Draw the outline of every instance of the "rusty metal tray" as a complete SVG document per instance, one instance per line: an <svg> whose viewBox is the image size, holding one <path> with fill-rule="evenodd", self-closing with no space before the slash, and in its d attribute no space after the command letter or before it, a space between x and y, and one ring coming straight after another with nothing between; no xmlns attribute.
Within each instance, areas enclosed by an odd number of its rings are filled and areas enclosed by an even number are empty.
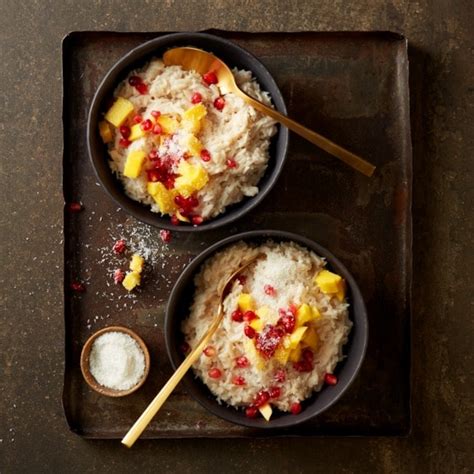
<svg viewBox="0 0 474 474"><path fill-rule="evenodd" d="M274 76L286 99L290 115L372 161L379 168L372 179L365 178L292 134L288 162L278 186L251 215L230 228L193 235L175 235L171 244L164 246L159 239L158 230L141 224L118 209L97 183L86 150L86 116L93 93L109 67L127 50L161 33L76 32L66 36L63 45L64 103L64 196L66 202L81 201L85 206L83 212L64 214L66 360L63 399L66 418L72 431L87 438L121 438L172 372L165 353L162 331L165 303L173 283L186 263L205 246L238 231L262 228L275 228L300 233L326 246L344 262L357 279L368 306L370 329L368 352L359 377L340 401L316 419L291 430L262 433L228 423L207 413L180 388L175 392L144 434L145 438L235 437L286 435L406 435L410 428L410 305L411 273L411 189L412 173L409 106L407 42L402 36L385 32L363 33L248 33L213 31L242 45L260 58ZM152 365L150 376L140 391L122 399L108 399L89 390L81 375L79 364L80 351L88 336L102 327L113 324L124 325L136 330L144 339L151 351ZM119 264L125 265L110 250L115 240L122 237L150 252L150 268L141 291L131 298L111 282L110 271ZM86 292L78 294L69 290L70 283L77 278L86 282Z"/></svg>

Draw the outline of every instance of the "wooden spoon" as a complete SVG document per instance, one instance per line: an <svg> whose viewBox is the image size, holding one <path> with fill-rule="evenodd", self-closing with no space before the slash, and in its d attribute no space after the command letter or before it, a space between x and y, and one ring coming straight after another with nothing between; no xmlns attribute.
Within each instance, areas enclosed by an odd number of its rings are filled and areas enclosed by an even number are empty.
<svg viewBox="0 0 474 474"><path fill-rule="evenodd" d="M239 96L257 110L262 113L271 117L288 128L365 175L371 177L376 167L360 157L347 150L319 134L309 129L248 95L239 88L229 67L217 57L200 49L191 47L180 47L168 50L163 56L164 65L180 65L186 70L193 70L201 74L210 72L214 72L218 79L218 86L222 93L233 93Z"/></svg>
<svg viewBox="0 0 474 474"><path fill-rule="evenodd" d="M218 288L218 292L220 300L217 313L208 330L189 354L164 386L130 429L122 440L121 443L130 448L142 433L178 384L192 365L201 355L207 344L219 326L224 316L223 307L223 301L225 297L225 291L231 281L244 269L261 257L261 254L258 254L240 265Z"/></svg>

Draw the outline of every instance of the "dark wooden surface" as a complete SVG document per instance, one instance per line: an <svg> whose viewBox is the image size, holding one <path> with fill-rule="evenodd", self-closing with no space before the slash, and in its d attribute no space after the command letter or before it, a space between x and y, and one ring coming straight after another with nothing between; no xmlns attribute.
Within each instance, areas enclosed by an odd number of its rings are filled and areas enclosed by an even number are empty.
<svg viewBox="0 0 474 474"><path fill-rule="evenodd" d="M225 472L472 472L473 395L471 349L472 333L472 174L472 30L473 7L471 0L409 2L404 0L347 2L262 1L166 2L19 2L3 1L0 27L3 94L1 180L2 224L0 354L0 472L165 472L203 472L219 470ZM61 38L71 30L168 31L209 28L250 31L359 30L392 30L406 35L410 42L411 102L414 160L414 296L412 332L413 426L409 438L318 438L312 439L143 441L129 452L115 442L82 440L68 430L60 402L63 375L62 246L62 221Z"/></svg>

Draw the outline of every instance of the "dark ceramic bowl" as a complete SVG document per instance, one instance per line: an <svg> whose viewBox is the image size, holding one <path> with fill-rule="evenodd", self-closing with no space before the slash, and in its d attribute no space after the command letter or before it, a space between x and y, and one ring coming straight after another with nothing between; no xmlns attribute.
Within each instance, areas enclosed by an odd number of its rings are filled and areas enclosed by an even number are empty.
<svg viewBox="0 0 474 474"><path fill-rule="evenodd" d="M190 371L183 380L189 393L204 407L214 414L228 421L253 428L284 428L296 425L318 415L336 402L343 394L357 375L365 354L368 337L368 323L365 305L359 289L353 277L342 263L330 252L318 244L304 237L287 232L272 230L259 230L238 234L217 242L204 251L193 260L180 276L173 289L167 305L165 324L165 337L167 352L174 370L184 360L179 348L183 338L180 328L181 321L188 315L194 292L194 277L204 262L216 252L231 244L241 240L253 243L262 243L269 239L279 242L286 241L293 241L313 251L326 259L328 268L343 276L347 284L347 297L350 304L350 318L353 323L348 342L344 347L345 358L336 366L335 373L339 379L336 386L323 386L322 390L302 403L303 409L300 414L294 415L275 411L269 423L262 418L251 419L246 417L242 410L238 411L232 407L219 404L206 386Z"/></svg>
<svg viewBox="0 0 474 474"><path fill-rule="evenodd" d="M166 50L178 46L194 46L213 53L224 61L231 67L250 70L264 91L268 91L277 110L286 114L286 107L280 90L265 66L254 56L234 43L213 35L201 33L177 33L159 37L136 47L119 60L110 70L100 84L91 104L87 127L87 138L89 153L97 177L107 192L117 204L127 212L143 222L166 229L181 231L200 231L213 229L231 223L253 209L269 192L276 182L283 168L288 146L288 129L279 125L277 134L272 138L270 149L270 158L266 172L259 183L259 194L228 207L224 213L196 227L189 225L172 226L168 216L163 217L150 211L149 207L131 199L125 193L121 183L112 173L109 167L107 149L100 137L98 130L98 124L112 97L114 89L133 68L141 67L154 57L161 57Z"/></svg>

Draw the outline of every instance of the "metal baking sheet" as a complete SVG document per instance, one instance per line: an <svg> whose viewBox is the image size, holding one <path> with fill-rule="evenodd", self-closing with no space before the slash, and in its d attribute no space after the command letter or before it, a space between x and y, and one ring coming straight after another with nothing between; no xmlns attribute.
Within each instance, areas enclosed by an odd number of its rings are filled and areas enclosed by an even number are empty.
<svg viewBox="0 0 474 474"><path fill-rule="evenodd" d="M376 175L369 180L292 134L288 161L279 183L260 206L234 226L195 235L174 233L171 244L162 244L157 229L145 226L118 209L97 183L86 151L86 118L91 99L102 77L115 61L134 46L163 33L74 32L63 40L64 120L64 201L81 201L85 208L79 213L64 212L65 294L65 371L63 401L66 417L72 431L88 438L121 438L171 374L163 339L164 306L172 286L183 267L206 246L230 234L250 229L273 228L300 233L324 245L343 261L359 282L369 311L370 338L367 356L357 380L338 403L314 420L287 431L261 432L230 424L207 413L179 387L142 436L148 438L349 435L406 435L410 428L410 357L411 203L412 160L410 134L407 43L403 37L389 32L353 33L252 33L211 31L236 42L258 56L275 77L287 102L290 116L377 164ZM121 399L104 398L89 389L82 377L79 365L80 349L90 334L108 325L126 325L143 337L151 352L152 367L148 380L139 392ZM110 271L127 263L113 255L111 247L120 236L149 253L148 271L142 289L133 297L126 297L122 288L113 285ZM85 281L85 293L72 293L68 287L73 280Z"/></svg>

